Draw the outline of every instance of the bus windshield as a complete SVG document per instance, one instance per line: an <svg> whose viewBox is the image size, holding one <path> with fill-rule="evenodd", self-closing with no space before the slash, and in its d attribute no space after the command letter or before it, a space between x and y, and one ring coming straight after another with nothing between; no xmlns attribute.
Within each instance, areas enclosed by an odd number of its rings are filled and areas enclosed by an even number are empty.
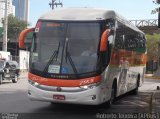
<svg viewBox="0 0 160 119"><path fill-rule="evenodd" d="M30 68L31 72L37 72L47 74L58 74L77 75L95 72L99 69L97 64L98 60L98 48L100 37L100 23L98 22L78 22L74 23L74 22L70 23L49 21L41 21L43 22L38 22L36 27L35 32L32 43L31 53L30 64Z"/></svg>

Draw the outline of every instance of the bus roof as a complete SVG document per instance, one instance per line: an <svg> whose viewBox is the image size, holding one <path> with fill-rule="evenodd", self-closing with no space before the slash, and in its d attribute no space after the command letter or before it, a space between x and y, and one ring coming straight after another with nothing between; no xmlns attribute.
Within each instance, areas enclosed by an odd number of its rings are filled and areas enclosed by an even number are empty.
<svg viewBox="0 0 160 119"><path fill-rule="evenodd" d="M127 26L139 32L144 33L141 31L135 26L130 22L123 17L119 15L119 14L112 10L101 9L97 8L62 8L60 9L56 9L48 12L40 17L41 20L54 20L71 21L90 21L105 20L111 18L116 19Z"/></svg>

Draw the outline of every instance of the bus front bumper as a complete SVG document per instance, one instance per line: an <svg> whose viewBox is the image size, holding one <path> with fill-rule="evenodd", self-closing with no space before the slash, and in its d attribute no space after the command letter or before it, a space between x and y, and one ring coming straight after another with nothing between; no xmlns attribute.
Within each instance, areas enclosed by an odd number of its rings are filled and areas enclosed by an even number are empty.
<svg viewBox="0 0 160 119"><path fill-rule="evenodd" d="M60 92L54 90L55 87L47 86L46 86L42 88L37 87L30 84L29 83L28 91L28 95L31 100L36 101L43 101L47 102L62 103L78 104L91 105L98 105L104 102L104 95L103 97L101 86L94 87L94 88L81 91L76 91L79 88L77 87L65 87L64 91L63 90L64 87L62 87L62 91L58 91ZM75 88L76 90L74 90ZM70 90L67 90L68 89Z"/></svg>

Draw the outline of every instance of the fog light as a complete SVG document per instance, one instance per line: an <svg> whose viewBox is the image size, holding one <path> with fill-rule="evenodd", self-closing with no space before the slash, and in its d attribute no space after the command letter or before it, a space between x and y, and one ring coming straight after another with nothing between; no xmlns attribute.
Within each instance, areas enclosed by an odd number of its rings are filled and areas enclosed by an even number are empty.
<svg viewBox="0 0 160 119"><path fill-rule="evenodd" d="M39 83L35 82L31 80L28 80L28 81L31 85L36 87L39 86Z"/></svg>
<svg viewBox="0 0 160 119"><path fill-rule="evenodd" d="M83 86L84 89L88 89L88 86Z"/></svg>
<svg viewBox="0 0 160 119"><path fill-rule="evenodd" d="M92 98L92 100L95 100L96 99L96 95L93 95Z"/></svg>

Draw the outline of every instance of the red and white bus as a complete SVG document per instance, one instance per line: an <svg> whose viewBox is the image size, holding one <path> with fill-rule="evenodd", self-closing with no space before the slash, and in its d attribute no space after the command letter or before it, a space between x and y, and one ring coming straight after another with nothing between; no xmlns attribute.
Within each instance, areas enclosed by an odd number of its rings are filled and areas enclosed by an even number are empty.
<svg viewBox="0 0 160 119"><path fill-rule="evenodd" d="M115 98L130 91L137 93L139 87L143 82L146 60L146 41L144 33L128 21L114 11L110 10L89 8L66 8L64 9L59 9L51 11L41 16L34 28L24 30L20 35L19 40L19 47L24 48L25 37L28 32L33 32L33 36L30 54L30 61L28 79L28 95L31 100L46 101L54 103L70 103L74 104L97 105L107 102L108 105L111 105Z"/></svg>

